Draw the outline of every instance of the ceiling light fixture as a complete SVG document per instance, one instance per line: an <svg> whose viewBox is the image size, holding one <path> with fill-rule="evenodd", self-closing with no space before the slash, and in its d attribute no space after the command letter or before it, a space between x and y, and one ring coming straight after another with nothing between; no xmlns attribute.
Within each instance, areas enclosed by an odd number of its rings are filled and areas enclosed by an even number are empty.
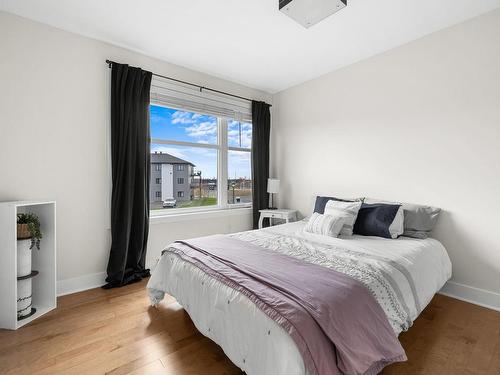
<svg viewBox="0 0 500 375"><path fill-rule="evenodd" d="M347 6L347 0L279 0L279 10L306 28L308 28Z"/></svg>

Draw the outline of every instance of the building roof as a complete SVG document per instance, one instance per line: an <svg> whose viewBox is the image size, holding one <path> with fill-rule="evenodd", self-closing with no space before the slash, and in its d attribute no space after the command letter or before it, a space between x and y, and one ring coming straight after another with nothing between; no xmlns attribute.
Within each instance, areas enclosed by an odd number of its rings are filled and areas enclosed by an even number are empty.
<svg viewBox="0 0 500 375"><path fill-rule="evenodd" d="M161 152L153 152L155 153L151 153L151 163L166 164L188 164L194 166L194 164L190 162L176 157L167 153Z"/></svg>

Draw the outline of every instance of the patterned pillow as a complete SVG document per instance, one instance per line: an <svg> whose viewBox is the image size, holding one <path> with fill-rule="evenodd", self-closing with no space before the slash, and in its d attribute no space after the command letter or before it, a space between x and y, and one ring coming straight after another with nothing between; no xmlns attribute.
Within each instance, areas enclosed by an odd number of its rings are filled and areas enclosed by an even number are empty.
<svg viewBox="0 0 500 375"><path fill-rule="evenodd" d="M345 218L344 224L339 235L352 236L354 224L356 220L359 211L361 207L362 203L361 201L353 202L346 202L330 200L326 204L324 212L325 215L338 216L344 216Z"/></svg>
<svg viewBox="0 0 500 375"><path fill-rule="evenodd" d="M338 215L334 216L330 215L324 215L317 213L313 213L309 220L304 229L306 232L328 236L334 237L338 236L343 226L345 220L345 216Z"/></svg>
<svg viewBox="0 0 500 375"><path fill-rule="evenodd" d="M315 202L314 212L321 213L319 214L324 214L325 207L327 203L331 200L345 202L363 201L363 199L361 198L346 199L327 196L317 196Z"/></svg>

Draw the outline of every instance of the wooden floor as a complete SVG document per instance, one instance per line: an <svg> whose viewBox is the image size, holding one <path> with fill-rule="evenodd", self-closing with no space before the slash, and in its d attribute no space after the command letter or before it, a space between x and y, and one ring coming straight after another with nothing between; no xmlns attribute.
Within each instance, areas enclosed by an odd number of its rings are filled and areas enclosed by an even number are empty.
<svg viewBox="0 0 500 375"><path fill-rule="evenodd" d="M121 289L108 290L96 289L59 298L56 310L17 331L0 330L0 374L142 374L208 374L243 374L227 358L219 347L197 332L189 317L173 298L167 298L158 309L149 307L144 281ZM382 374L454 374L500 374L500 313L443 296L437 295L408 332L399 336L409 358L408 362L387 367Z"/></svg>

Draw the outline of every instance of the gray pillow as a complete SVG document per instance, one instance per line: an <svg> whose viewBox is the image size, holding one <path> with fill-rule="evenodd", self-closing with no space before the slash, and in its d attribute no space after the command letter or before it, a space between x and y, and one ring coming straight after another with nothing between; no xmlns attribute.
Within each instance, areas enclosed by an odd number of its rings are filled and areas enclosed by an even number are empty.
<svg viewBox="0 0 500 375"><path fill-rule="evenodd" d="M381 202L397 204L401 204L404 211L404 231L402 235L409 237L423 239L427 238L436 225L441 208L400 202L390 202L369 198L365 198L365 203L376 203Z"/></svg>
<svg viewBox="0 0 500 375"><path fill-rule="evenodd" d="M404 229L403 236L423 239L427 238L436 225L441 209L435 207L418 205L414 204L403 203L402 205L404 210Z"/></svg>

